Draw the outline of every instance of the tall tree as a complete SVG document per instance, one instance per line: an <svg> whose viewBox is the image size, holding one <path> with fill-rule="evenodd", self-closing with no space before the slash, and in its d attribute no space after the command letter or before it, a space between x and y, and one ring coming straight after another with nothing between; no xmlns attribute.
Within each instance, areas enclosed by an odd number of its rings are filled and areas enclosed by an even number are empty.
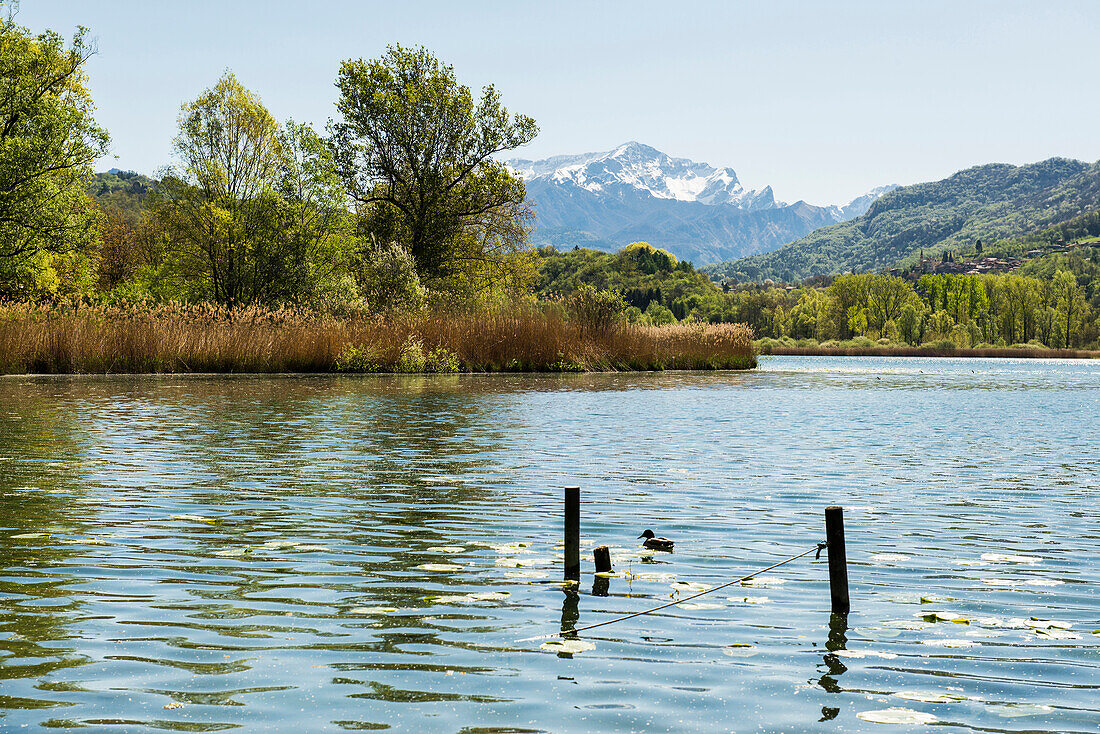
<svg viewBox="0 0 1100 734"><path fill-rule="evenodd" d="M194 290L192 295L232 304L268 299L278 283L280 255L270 239L270 227L278 197L274 192L281 168L281 128L256 95L244 88L232 73L226 73L213 87L182 107L174 148L181 165L163 177L155 206L169 233L174 266Z"/></svg>
<svg viewBox="0 0 1100 734"><path fill-rule="evenodd" d="M470 89L458 83L452 66L443 64L424 48L405 49L397 44L378 60L349 60L342 63L338 78L340 120L333 127L337 164L350 196L357 202L373 227L411 252L422 275L428 278L452 277L479 244L511 251L523 247L526 239L502 224L526 217L524 182L490 156L530 142L538 132L534 120L521 114L510 117L494 87L486 86L476 107Z"/></svg>
<svg viewBox="0 0 1100 734"><path fill-rule="evenodd" d="M107 151L109 136L94 120L84 70L87 61L96 49L86 40L87 30L79 27L69 46L57 32L47 31L35 36L15 22L15 4L8 3L0 19L0 280L12 281L10 275L40 253L66 253L87 248L97 242L98 216L84 192L83 182L91 173L91 164Z"/></svg>

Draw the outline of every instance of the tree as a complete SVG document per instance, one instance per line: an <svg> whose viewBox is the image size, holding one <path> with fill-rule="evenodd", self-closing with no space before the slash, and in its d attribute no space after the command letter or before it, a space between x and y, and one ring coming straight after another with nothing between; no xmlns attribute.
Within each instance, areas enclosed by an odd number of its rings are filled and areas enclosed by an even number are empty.
<svg viewBox="0 0 1100 734"><path fill-rule="evenodd" d="M93 106L85 82L84 66L96 48L86 40L87 29L78 27L68 48L60 35L50 30L35 36L15 22L14 8L0 18L0 289L18 290L35 270L48 266L51 255L86 251L97 243L99 216L84 193L83 182L91 173L91 164L107 151L109 136L93 119Z"/></svg>
<svg viewBox="0 0 1100 734"><path fill-rule="evenodd" d="M381 59L344 61L336 83L340 91L338 109L343 119L332 126L338 168L350 196L356 201L371 231L410 250L423 277L431 279L453 276L485 240L485 231L500 231L502 224L524 218L524 182L490 156L530 142L538 132L534 120L522 115L509 116L493 86L485 87L476 107L470 89L458 83L452 66L444 65L424 48L407 49L395 44ZM507 254L525 246L525 239L515 229L503 237L488 237Z"/></svg>
<svg viewBox="0 0 1100 734"><path fill-rule="evenodd" d="M270 236L277 200L274 190L280 172L281 142L279 125L256 96L242 86L233 74L227 72L216 85L182 107L179 133L173 143L182 168L170 171L161 181L156 207L170 235L174 266L194 290L193 296L213 298L217 302L234 304L271 299L280 281L282 257Z"/></svg>
<svg viewBox="0 0 1100 734"><path fill-rule="evenodd" d="M1064 336L1063 342L1065 347L1069 348L1072 344L1071 337L1081 322L1087 305L1084 295L1084 290L1078 283L1073 273L1063 270L1057 270L1051 283L1052 294Z"/></svg>

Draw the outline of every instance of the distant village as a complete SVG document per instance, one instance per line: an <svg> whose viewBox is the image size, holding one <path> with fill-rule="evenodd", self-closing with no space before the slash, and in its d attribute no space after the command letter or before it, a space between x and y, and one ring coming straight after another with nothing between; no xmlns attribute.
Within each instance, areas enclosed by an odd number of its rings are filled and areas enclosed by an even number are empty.
<svg viewBox="0 0 1100 734"><path fill-rule="evenodd" d="M925 274L959 274L972 275L1013 272L1026 262L1049 254L1075 252L1087 257L1089 248L1100 248L1100 240L1068 243L1063 240L1057 240L1044 249L1035 249L1028 251L1021 257L1000 258L987 256L971 260L956 260L952 251L945 251L938 257L925 257L922 250L917 265L911 268L891 268L888 272L892 275L914 279ZM979 256L983 245L978 240L975 247Z"/></svg>

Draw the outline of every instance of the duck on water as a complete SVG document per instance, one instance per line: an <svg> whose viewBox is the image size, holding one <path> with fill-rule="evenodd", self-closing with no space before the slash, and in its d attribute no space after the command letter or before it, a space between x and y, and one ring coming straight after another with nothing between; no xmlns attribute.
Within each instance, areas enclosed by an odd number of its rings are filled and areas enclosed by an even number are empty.
<svg viewBox="0 0 1100 734"><path fill-rule="evenodd" d="M651 529L647 529L638 537L647 539L643 542L643 547L652 550L673 551L674 547L674 541L661 536L656 536Z"/></svg>

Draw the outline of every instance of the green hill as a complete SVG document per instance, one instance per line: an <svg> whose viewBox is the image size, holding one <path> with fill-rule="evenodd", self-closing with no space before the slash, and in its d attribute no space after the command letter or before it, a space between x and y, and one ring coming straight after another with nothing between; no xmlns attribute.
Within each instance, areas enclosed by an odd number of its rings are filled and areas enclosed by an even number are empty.
<svg viewBox="0 0 1100 734"><path fill-rule="evenodd" d="M115 209L132 216L138 215L145 205L146 197L154 181L148 177L134 172L114 169L108 172L97 173L87 182L85 189L91 198L97 202L105 210Z"/></svg>
<svg viewBox="0 0 1100 734"><path fill-rule="evenodd" d="M1091 164L1059 157L1023 166L989 164L961 171L944 180L897 188L876 201L863 217L820 229L773 252L709 266L702 269L716 279L761 280L768 278L790 282L815 275L871 271L899 264L922 250L927 254L949 249L971 249L976 241L990 242L1032 234L1100 209L1100 163Z"/></svg>

